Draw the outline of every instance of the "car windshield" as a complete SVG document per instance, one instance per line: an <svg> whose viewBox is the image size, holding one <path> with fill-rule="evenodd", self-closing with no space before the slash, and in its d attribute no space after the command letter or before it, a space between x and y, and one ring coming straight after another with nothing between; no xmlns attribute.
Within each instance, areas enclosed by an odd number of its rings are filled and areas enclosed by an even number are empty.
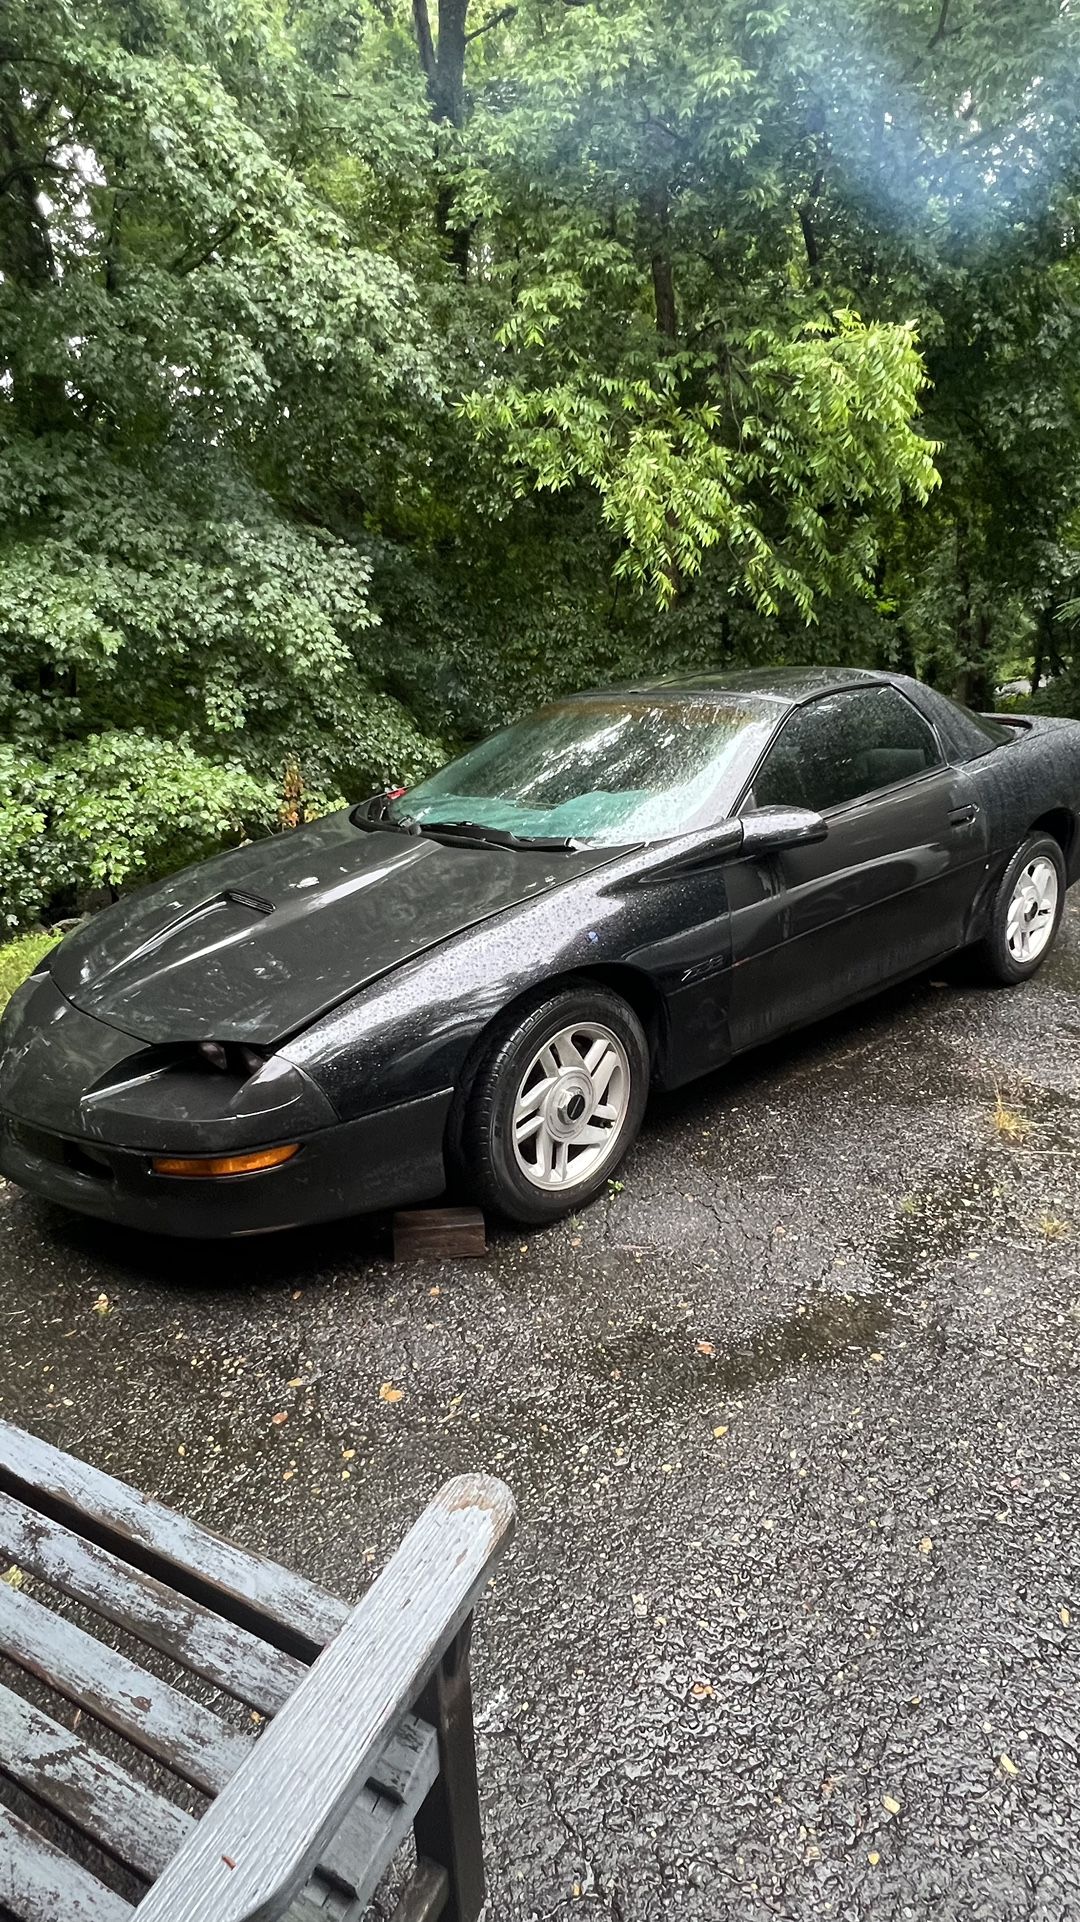
<svg viewBox="0 0 1080 1922"><path fill-rule="evenodd" d="M757 695L674 696L660 693L565 700L548 706L486 740L389 805L389 818L403 825L465 822L526 837L562 837L591 843L616 845L661 838L724 818L729 813L782 711L779 703Z"/></svg>

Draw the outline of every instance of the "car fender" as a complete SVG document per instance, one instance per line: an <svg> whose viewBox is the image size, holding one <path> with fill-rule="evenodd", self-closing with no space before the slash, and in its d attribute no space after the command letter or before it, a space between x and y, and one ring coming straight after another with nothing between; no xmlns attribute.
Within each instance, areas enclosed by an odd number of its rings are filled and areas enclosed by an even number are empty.
<svg viewBox="0 0 1080 1922"><path fill-rule="evenodd" d="M973 904L969 936L974 940L985 932L988 914L1001 879L1016 850L1039 823L1055 816L1072 824L1064 848L1068 886L1080 879L1080 723L1032 716L1031 722L1010 745L967 765L963 771L966 787L986 818L988 852L985 878Z"/></svg>
<svg viewBox="0 0 1080 1922"><path fill-rule="evenodd" d="M680 864L681 840L619 854L609 865L460 934L369 987L292 1040L279 1052L321 1087L342 1119L455 1085L478 1038L507 1006L549 982L585 972L612 980L614 969L625 970L656 1006L654 1080L672 1086L730 1057L727 1009L732 945L723 857L699 868ZM729 853L735 857L742 829L734 823Z"/></svg>

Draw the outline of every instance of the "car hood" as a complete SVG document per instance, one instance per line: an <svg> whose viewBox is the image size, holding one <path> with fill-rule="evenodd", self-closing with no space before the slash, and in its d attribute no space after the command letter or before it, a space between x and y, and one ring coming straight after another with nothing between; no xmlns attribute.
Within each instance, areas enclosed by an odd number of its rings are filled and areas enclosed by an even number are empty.
<svg viewBox="0 0 1080 1922"><path fill-rule="evenodd" d="M63 995L79 1009L150 1043L211 1039L276 1045L379 976L448 938L614 857L610 847L558 852L463 846L357 828L346 812L299 830L229 852L110 906L68 937L52 955L52 977Z"/></svg>

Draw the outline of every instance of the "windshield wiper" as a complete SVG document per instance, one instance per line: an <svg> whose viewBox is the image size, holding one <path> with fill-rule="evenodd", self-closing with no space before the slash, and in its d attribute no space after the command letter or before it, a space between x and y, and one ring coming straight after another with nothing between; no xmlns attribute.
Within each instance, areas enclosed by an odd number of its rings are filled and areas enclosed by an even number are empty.
<svg viewBox="0 0 1080 1922"><path fill-rule="evenodd" d="M512 832L465 821L424 821L411 823L411 831L459 845L492 846L525 851L573 851L581 844L570 838L519 836Z"/></svg>
<svg viewBox="0 0 1080 1922"><path fill-rule="evenodd" d="M524 851L573 851L583 844L571 838L517 836L512 832L465 821L419 821L411 816L395 820L389 813L389 796L379 795L353 809L350 816L354 824L366 830L383 830L411 836L426 835L439 840L467 846L492 846Z"/></svg>

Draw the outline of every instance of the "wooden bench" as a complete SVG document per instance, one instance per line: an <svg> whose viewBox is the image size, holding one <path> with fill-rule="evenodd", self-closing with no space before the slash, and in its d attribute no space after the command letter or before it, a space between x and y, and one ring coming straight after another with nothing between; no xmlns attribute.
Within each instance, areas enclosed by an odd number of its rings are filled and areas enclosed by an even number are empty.
<svg viewBox="0 0 1080 1922"><path fill-rule="evenodd" d="M126 1922L179 1922L359 1922L411 1829L416 1847L393 1922L474 1922L484 1896L469 1670L470 1615L513 1528L513 1500L501 1481L476 1475L447 1482L356 1608L16 1428L0 1425L0 1600L0 1645L6 1685L0 1688L0 1913L24 1922ZM78 1605L79 1620L122 1632L106 1641L48 1603L57 1594Z"/></svg>

